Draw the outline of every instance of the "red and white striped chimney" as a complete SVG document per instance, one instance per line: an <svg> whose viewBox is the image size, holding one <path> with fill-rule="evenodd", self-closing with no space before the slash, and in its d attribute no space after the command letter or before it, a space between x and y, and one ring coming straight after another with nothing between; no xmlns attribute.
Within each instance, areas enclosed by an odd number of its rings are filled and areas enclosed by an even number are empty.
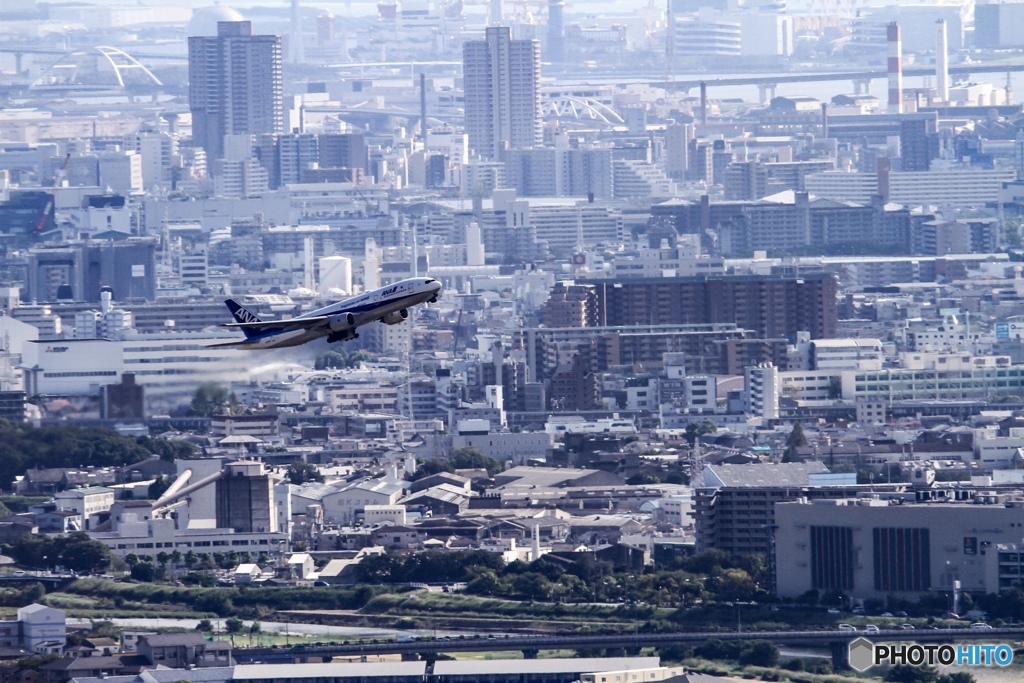
<svg viewBox="0 0 1024 683"><path fill-rule="evenodd" d="M892 21L887 27L888 65L888 112L893 113L903 113L903 88L901 31L898 23Z"/></svg>

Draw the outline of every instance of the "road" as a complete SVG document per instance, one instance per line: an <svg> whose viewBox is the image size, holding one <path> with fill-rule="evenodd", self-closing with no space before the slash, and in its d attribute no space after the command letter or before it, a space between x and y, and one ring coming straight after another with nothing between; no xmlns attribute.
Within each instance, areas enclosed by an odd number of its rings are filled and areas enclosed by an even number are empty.
<svg viewBox="0 0 1024 683"><path fill-rule="evenodd" d="M332 657L395 654L420 657L441 653L465 652L522 651L527 658L536 657L539 650L584 649L602 649L620 653L638 653L642 648L686 644L699 645L712 639L729 640L767 640L779 645L797 645L831 647L834 661L840 664L845 661L845 650L851 640L864 636L875 642L910 641L922 643L972 640L990 643L1014 642L1024 639L1024 627L982 629L961 629L883 630L873 634L833 630L799 631L697 632L655 633L625 633L601 635L475 637L424 639L407 642L388 641L285 648L262 648L236 649L232 654L238 662L275 662L316 659L328 660Z"/></svg>

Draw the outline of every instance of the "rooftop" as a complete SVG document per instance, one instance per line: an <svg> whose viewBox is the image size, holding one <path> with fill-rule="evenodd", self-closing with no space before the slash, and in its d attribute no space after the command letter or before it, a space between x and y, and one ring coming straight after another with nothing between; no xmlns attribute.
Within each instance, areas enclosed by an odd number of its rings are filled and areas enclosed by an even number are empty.
<svg viewBox="0 0 1024 683"><path fill-rule="evenodd" d="M830 472L822 462L800 462L798 463L780 463L776 464L766 463L734 465L728 464L706 466L695 482L695 488L706 487L799 487L808 486L811 474Z"/></svg>

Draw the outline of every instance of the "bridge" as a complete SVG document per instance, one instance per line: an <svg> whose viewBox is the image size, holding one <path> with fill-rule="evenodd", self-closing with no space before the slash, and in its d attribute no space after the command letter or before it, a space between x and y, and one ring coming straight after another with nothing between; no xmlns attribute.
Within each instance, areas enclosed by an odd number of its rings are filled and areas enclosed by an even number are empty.
<svg viewBox="0 0 1024 683"><path fill-rule="evenodd" d="M888 629L873 633L833 630L721 632L625 633L594 635L539 635L482 636L423 639L408 641L361 641L354 643L330 644L309 646L240 648L233 651L232 655L238 663L280 663L300 661L328 661L334 657L358 657L400 654L405 659L430 659L440 653L471 652L521 651L525 658L536 658L541 650L578 649L603 649L609 656L638 655L643 648L677 645L700 645L710 640L766 640L778 645L794 645L830 648L834 666L837 670L846 667L849 642L864 636L874 642L912 641L918 643L951 643L967 640L983 641L993 643L1013 642L1024 639L1024 627L984 629L959 628L906 630Z"/></svg>
<svg viewBox="0 0 1024 683"><path fill-rule="evenodd" d="M804 73L785 73L763 76L747 75L735 77L688 79L668 83L661 81L648 83L653 87L667 88L674 87L679 90L688 91L693 88L757 85L761 92L761 102L764 103L776 95L778 85L788 83L810 83L847 80L853 82L855 93L867 92L871 80L888 78L888 71L878 69L863 71L847 71ZM999 73L1024 72L1024 62L984 63L952 66L947 69L950 76L986 73ZM907 77L936 75L934 67L908 67L903 69L903 75Z"/></svg>

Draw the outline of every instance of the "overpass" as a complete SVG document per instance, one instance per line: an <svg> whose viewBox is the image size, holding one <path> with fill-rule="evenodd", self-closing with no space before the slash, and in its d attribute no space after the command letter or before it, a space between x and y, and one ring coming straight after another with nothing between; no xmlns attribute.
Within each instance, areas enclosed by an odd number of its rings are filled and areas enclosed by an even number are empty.
<svg viewBox="0 0 1024 683"><path fill-rule="evenodd" d="M988 643L1013 642L1024 639L1024 627L977 629L964 628L907 630L889 629L872 634L864 632L831 630L722 632L626 633L594 635L538 635L481 636L421 639L406 642L377 640L311 646L240 648L233 651L232 655L238 663L277 663L301 661L328 661L334 657L363 657L371 655L399 654L408 659L430 659L440 653L471 652L521 651L525 658L536 658L539 651L565 649L603 649L611 656L636 655L645 647L657 648L680 644L697 646L712 640L766 640L778 645L794 645L829 648L832 654L833 664L837 669L847 667L847 652L849 643L859 637L867 637L874 642L912 641L919 643L952 643L965 640L984 641Z"/></svg>

